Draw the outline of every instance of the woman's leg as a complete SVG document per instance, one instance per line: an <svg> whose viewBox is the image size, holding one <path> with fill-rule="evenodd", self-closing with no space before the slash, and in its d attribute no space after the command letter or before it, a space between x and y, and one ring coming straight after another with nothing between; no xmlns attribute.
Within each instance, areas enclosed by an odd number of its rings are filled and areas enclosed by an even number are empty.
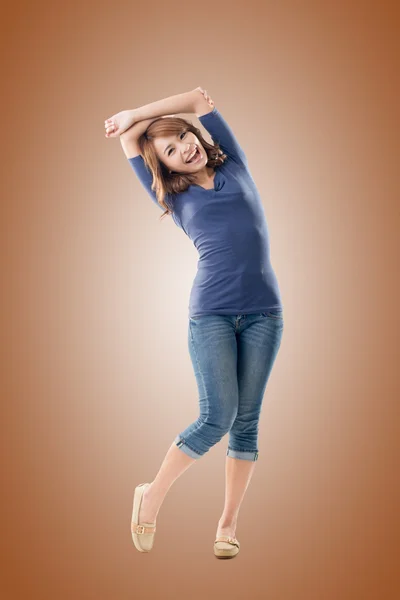
<svg viewBox="0 0 400 600"><path fill-rule="evenodd" d="M140 509L139 522L155 522L160 508L165 497L168 491L172 485L196 460L178 449L174 441L170 447L155 478L143 494L142 503Z"/></svg>
<svg viewBox="0 0 400 600"><path fill-rule="evenodd" d="M237 371L239 394L238 412L230 430L225 469L225 504L217 529L217 535L227 535L235 538L237 521L240 507L254 471L256 462L258 458L258 427L263 399L268 380L280 346L283 332L283 313L280 309L258 314L243 315L241 323L237 325L238 362Z"/></svg>
<svg viewBox="0 0 400 600"><path fill-rule="evenodd" d="M164 499L168 491L176 479L188 469L194 462L200 458L228 432L236 416L238 404L237 365L237 345L235 337L235 317L220 315L207 315L188 320L188 346L198 387L200 415L196 421L191 424L175 438L165 457L160 469L154 480L144 493L140 511L139 520L143 522L154 522Z"/></svg>
<svg viewBox="0 0 400 600"><path fill-rule="evenodd" d="M239 509L256 465L256 461L245 460L226 456L225 467L225 502L222 515L218 523L216 536L222 535L226 535L231 537L235 537Z"/></svg>

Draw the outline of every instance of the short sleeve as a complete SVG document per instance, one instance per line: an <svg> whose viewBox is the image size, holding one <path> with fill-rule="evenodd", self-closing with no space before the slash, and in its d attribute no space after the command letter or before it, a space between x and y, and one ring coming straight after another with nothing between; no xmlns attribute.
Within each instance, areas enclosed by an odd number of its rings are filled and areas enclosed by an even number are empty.
<svg viewBox="0 0 400 600"><path fill-rule="evenodd" d="M199 120L211 136L214 143L218 143L224 152L235 161L248 166L247 159L244 151L237 140L231 128L225 120L222 115L215 106L212 111L199 117Z"/></svg>

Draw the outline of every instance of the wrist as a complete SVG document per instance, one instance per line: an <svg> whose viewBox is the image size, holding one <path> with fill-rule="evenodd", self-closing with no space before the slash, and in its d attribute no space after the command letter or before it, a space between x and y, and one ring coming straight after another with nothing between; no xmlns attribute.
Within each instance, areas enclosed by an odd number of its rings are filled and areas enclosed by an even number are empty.
<svg viewBox="0 0 400 600"><path fill-rule="evenodd" d="M139 120L137 116L137 112L136 109L128 109L130 110L126 110L126 118L129 123L130 123L129 127L130 127Z"/></svg>

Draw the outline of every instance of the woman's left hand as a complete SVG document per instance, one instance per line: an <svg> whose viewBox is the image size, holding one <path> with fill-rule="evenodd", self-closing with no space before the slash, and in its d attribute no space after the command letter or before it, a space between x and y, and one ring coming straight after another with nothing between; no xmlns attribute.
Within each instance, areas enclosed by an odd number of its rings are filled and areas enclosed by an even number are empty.
<svg viewBox="0 0 400 600"><path fill-rule="evenodd" d="M118 137L128 129L135 123L135 114L134 110L125 110L120 112L105 120L105 137L109 138L114 137Z"/></svg>
<svg viewBox="0 0 400 600"><path fill-rule="evenodd" d="M201 92L206 100L210 106L214 107L214 103L212 99L210 97L207 92L207 90L205 90L199 86L195 89Z"/></svg>

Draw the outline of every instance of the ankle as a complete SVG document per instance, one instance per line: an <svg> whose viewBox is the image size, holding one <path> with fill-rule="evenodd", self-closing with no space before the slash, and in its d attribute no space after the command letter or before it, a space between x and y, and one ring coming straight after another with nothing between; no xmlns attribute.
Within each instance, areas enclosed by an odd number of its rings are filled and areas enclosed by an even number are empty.
<svg viewBox="0 0 400 600"><path fill-rule="evenodd" d="M218 523L218 528L221 529L236 528L237 524L237 518L233 517L229 518L230 517L221 517Z"/></svg>

